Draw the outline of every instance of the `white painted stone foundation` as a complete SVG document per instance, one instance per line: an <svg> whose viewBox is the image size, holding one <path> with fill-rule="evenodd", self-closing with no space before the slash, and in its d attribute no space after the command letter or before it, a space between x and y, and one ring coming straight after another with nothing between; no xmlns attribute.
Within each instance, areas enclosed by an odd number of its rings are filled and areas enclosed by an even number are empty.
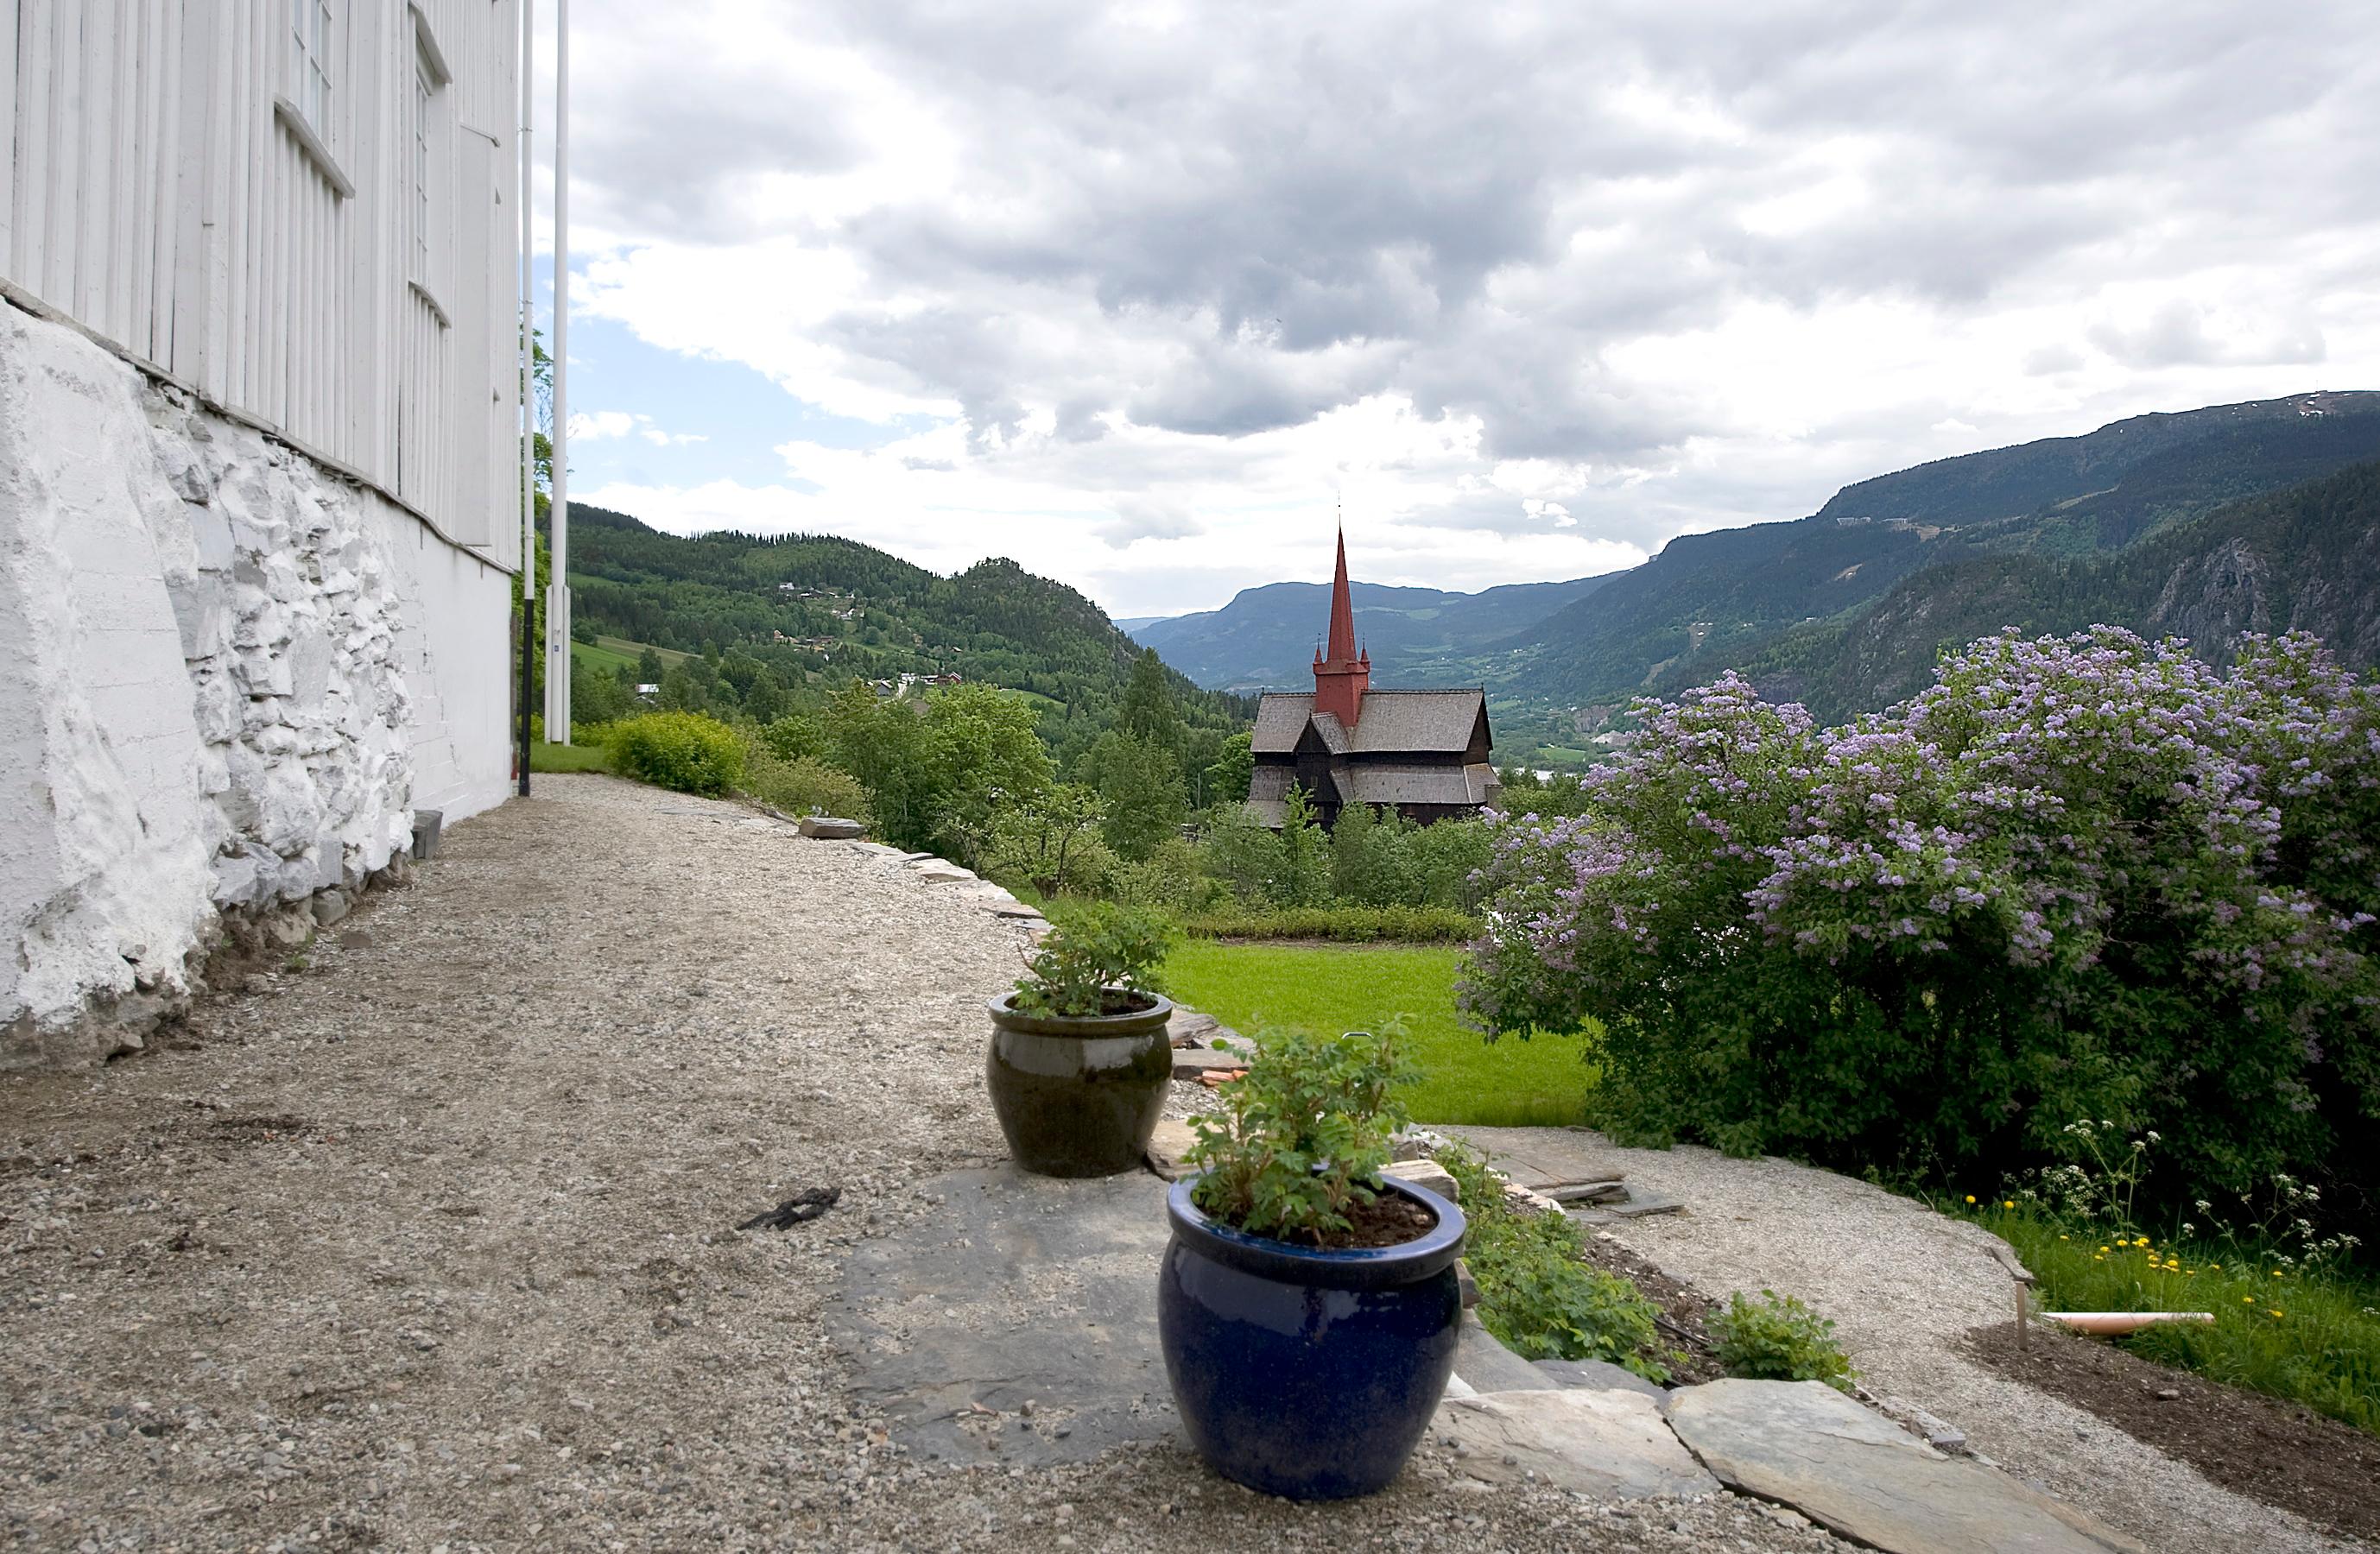
<svg viewBox="0 0 2380 1554"><path fill-rule="evenodd" d="M501 800L505 789L509 577L374 492L147 378L69 328L0 306L0 1068L88 1062L140 1044L143 1027L187 999L229 912L264 917L332 887L352 892L406 851L414 807L442 807L450 820Z"/></svg>

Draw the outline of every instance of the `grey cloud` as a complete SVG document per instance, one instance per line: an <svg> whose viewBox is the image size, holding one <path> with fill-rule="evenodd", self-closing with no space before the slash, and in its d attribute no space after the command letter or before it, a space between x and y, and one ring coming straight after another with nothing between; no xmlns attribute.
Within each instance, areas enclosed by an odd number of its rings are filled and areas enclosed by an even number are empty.
<svg viewBox="0 0 2380 1554"><path fill-rule="evenodd" d="M1206 527L1195 515L1180 505L1161 498L1144 495L1111 497L1113 518L1096 524L1091 531L1111 548L1121 549L1143 538L1177 539L1193 537L1206 532Z"/></svg>
<svg viewBox="0 0 2380 1554"><path fill-rule="evenodd" d="M1658 462L1690 438L1727 431L1722 393L1647 394L1609 365L1617 346L1715 323L1748 301L1807 310L1852 297L1915 298L1949 315L1982 315L2016 292L2071 298L2217 261L2257 265L2311 221L2367 229L2380 215L2374 20L2361 6L2301 6L2283 27L2258 10L2185 0L1980 6L1940 0L1666 0L1660 7L1335 6L1208 0L1178 31L1142 31L1120 9L1041 0L936 8L827 0L799 8L800 35L856 54L931 109L958 158L949 197L883 201L832 232L883 289L926 305L834 318L815 334L887 384L957 399L978 438L1002 438L1037 407L1056 407L1060 437L1079 450L1106 445L1109 417L1222 440L1293 425L1372 393L1403 391L1423 409L1479 415L1491 454L1604 463ZM736 58L688 61L643 8L614 0L609 14L650 40L650 63L619 62L581 163L599 200L660 237L718 243L742 231L742 193L771 172L848 168L863 154L854 105L821 86L775 87ZM2243 359L2185 309L2102 325L2090 343L2137 370ZM1746 213L1840 169L1864 181L1866 199L1799 231L1752 232ZM2321 361L2325 337L2289 297L2255 360ZM1111 348L1053 345L1027 321L1066 308L1111 330ZM2045 341L2024 362L2036 374L2079 365L2070 346Z"/></svg>
<svg viewBox="0 0 2380 1554"><path fill-rule="evenodd" d="M2262 341L2243 345L2217 340L2207 332L2204 310L2179 299L2166 303L2137 327L2128 328L2105 320L2089 330L2091 342L2121 364L2141 369L2223 363L2307 364L2324 360L2327 347L2321 331L2309 320L2297 320L2277 325Z"/></svg>

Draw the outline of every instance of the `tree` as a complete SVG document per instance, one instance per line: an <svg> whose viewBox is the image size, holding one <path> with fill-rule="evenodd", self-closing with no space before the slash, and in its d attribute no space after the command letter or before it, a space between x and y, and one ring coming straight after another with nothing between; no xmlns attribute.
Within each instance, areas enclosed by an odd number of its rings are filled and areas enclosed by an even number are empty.
<svg viewBox="0 0 2380 1554"><path fill-rule="evenodd" d="M1245 731L1229 735L1223 741L1219 754L1207 771L1207 801L1213 804L1240 803L1247 799L1253 772L1252 735Z"/></svg>
<svg viewBox="0 0 2380 1554"><path fill-rule="evenodd" d="M1319 827L1318 814L1302 786L1293 786L1287 797L1281 832L1281 871L1273 894L1280 904L1290 906L1328 905L1331 892L1331 863L1329 836Z"/></svg>
<svg viewBox="0 0 2380 1554"><path fill-rule="evenodd" d="M1006 809L996 822L989 855L992 867L1008 876L1025 879L1046 896L1098 892L1114 862L1099 834L1103 815L1099 795L1086 785L1059 783L1036 800Z"/></svg>
<svg viewBox="0 0 2380 1554"><path fill-rule="evenodd" d="M945 689L928 699L925 715L929 758L934 766L935 808L932 834L949 857L972 865L990 837L996 817L1003 806L1036 800L1050 787L1053 777L1050 757L1038 731L1038 714L1026 697L987 685L969 684Z"/></svg>
<svg viewBox="0 0 2380 1554"><path fill-rule="evenodd" d="M1272 902L1284 868L1281 838L1253 815L1243 803L1217 805L1208 815L1199 857L1205 872L1228 886L1240 902L1253 905Z"/></svg>
<svg viewBox="0 0 2380 1554"><path fill-rule="evenodd" d="M672 665L664 674L661 681L660 703L666 711L703 711L710 706L711 700L707 677L698 677L689 666L701 661L689 659Z"/></svg>
<svg viewBox="0 0 2380 1554"><path fill-rule="evenodd" d="M1179 756L1184 737L1184 722L1166 670L1155 649L1144 649L1135 661L1113 726L1118 732L1148 741L1169 754Z"/></svg>
<svg viewBox="0 0 2380 1554"><path fill-rule="evenodd" d="M660 685L664 676L664 662L656 649L649 645L642 649L639 654L637 672L639 684Z"/></svg>
<svg viewBox="0 0 2380 1554"><path fill-rule="evenodd" d="M631 704L630 695L621 685L616 676L597 672L574 654L571 672L571 706L574 734L588 726L613 722L627 714Z"/></svg>
<svg viewBox="0 0 2380 1554"><path fill-rule="evenodd" d="M915 704L880 699L867 683L854 680L830 700L826 713L827 740L836 764L857 779L868 795L870 811L886 843L908 850L922 850L933 836L935 775L928 757L926 730Z"/></svg>
<svg viewBox="0 0 2380 1554"><path fill-rule="evenodd" d="M1085 766L1094 772L1106 809L1104 834L1116 854L1135 861L1145 860L1161 842L1176 833L1188 810L1175 756L1152 739L1114 729L1101 736L1086 758Z"/></svg>
<svg viewBox="0 0 2380 1554"><path fill-rule="evenodd" d="M1414 830L1396 810L1358 803L1342 807L1330 836L1332 888L1339 900L1366 906L1380 906L1410 903L1415 897L1414 873L1406 844Z"/></svg>

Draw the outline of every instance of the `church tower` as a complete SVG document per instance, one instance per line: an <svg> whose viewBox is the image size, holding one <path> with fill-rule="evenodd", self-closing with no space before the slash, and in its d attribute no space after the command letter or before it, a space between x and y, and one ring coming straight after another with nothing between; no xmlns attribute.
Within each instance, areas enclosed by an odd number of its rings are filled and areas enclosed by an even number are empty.
<svg viewBox="0 0 2380 1554"><path fill-rule="evenodd" d="M1331 712L1344 728L1353 729L1358 722L1363 698L1367 689L1370 668L1367 652L1359 650L1355 636L1342 528L1339 534L1327 646L1317 652L1313 667L1315 681L1314 713Z"/></svg>

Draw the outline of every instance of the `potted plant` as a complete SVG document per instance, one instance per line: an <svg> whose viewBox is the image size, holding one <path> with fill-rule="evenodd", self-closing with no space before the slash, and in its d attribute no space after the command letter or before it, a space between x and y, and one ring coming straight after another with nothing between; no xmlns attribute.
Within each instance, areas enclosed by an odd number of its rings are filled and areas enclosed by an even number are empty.
<svg viewBox="0 0 2380 1554"><path fill-rule="evenodd" d="M1265 1033L1250 1073L1220 1090L1221 1112L1191 1120L1197 1139L1185 1158L1204 1172L1173 1184L1167 1203L1172 1235L1160 1272L1160 1341L1177 1407L1193 1444L1217 1471L1243 1485L1295 1499L1342 1499L1374 1492L1392 1481L1424 1434L1452 1371L1462 1309L1455 1266L1466 1223L1452 1202L1386 1174L1390 1135L1405 1118L1392 1093L1402 1075L1394 1034L1351 1033L1333 1038Z"/></svg>
<svg viewBox="0 0 2380 1554"><path fill-rule="evenodd" d="M1162 1107L1173 1063L1167 1026L1173 1005L1158 991L1156 970L1170 950L1172 929L1149 913L1101 904L1072 915L1041 941L1013 992L990 1002L993 1034L987 1060L988 1085L995 1111L1014 1159L1028 1172L1063 1177L1099 1176L1139 1167Z"/></svg>

